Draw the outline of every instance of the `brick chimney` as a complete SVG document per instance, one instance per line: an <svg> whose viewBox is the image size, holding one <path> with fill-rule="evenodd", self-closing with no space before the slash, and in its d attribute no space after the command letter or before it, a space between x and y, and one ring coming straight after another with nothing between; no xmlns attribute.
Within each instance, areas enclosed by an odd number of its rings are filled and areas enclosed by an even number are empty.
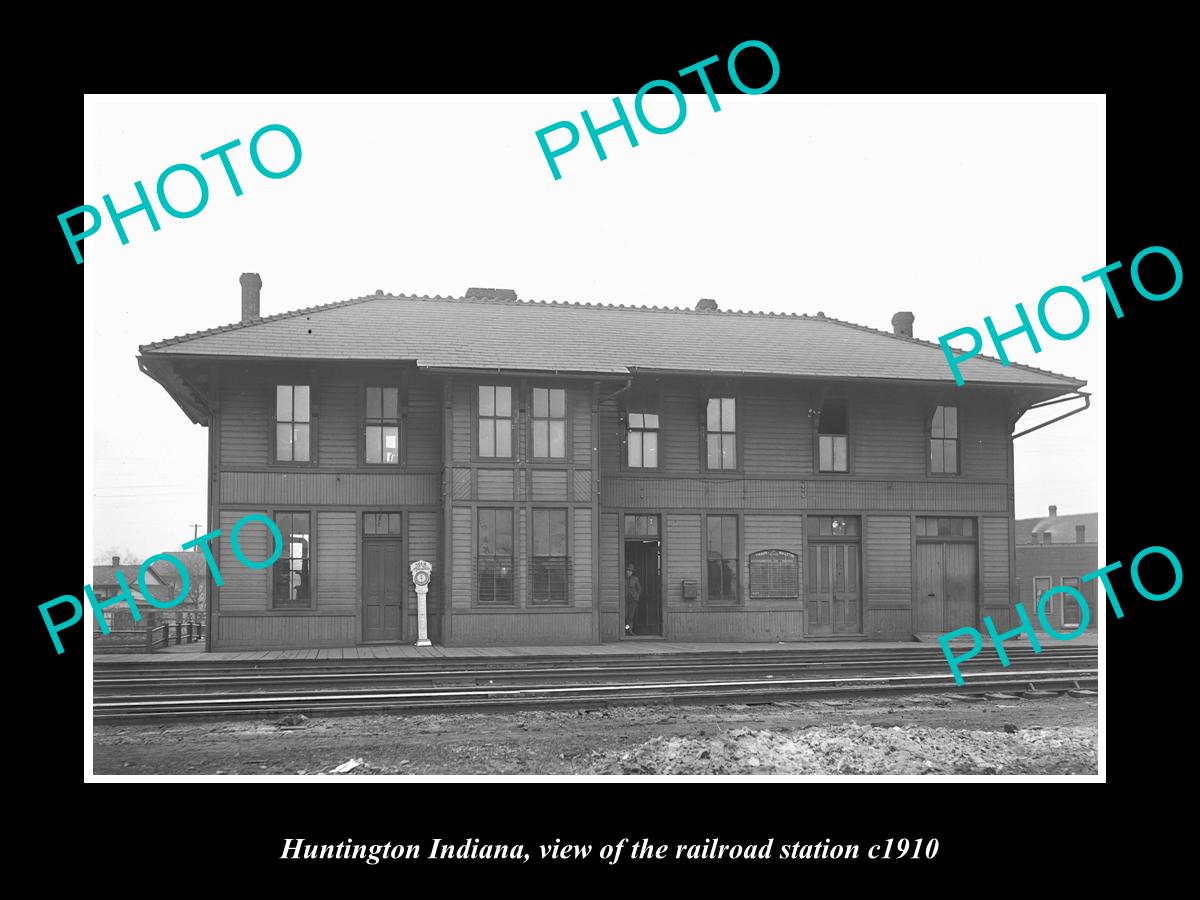
<svg viewBox="0 0 1200 900"><path fill-rule="evenodd" d="M707 311L716 311L719 309L716 299L702 298L697 301L695 308L696 310Z"/></svg>
<svg viewBox="0 0 1200 900"><path fill-rule="evenodd" d="M261 277L256 273L243 273L239 279L242 290L242 308L241 323L250 322L260 317L260 293L262 285Z"/></svg>
<svg viewBox="0 0 1200 900"><path fill-rule="evenodd" d="M891 322L893 326L894 332L897 336L909 338L913 338L913 333L914 313L907 311L898 311L892 318Z"/></svg>
<svg viewBox="0 0 1200 900"><path fill-rule="evenodd" d="M1086 525L1076 525L1075 532L1076 530L1076 539L1077 543L1082 543L1086 541Z"/></svg>
<svg viewBox="0 0 1200 900"><path fill-rule="evenodd" d="M485 299L509 301L514 302L518 299L517 292L512 289L500 289L485 287L469 287L466 292L465 298L470 299Z"/></svg>
<svg viewBox="0 0 1200 900"><path fill-rule="evenodd" d="M1057 505L1049 505L1049 518L1057 518Z"/></svg>
<svg viewBox="0 0 1200 900"><path fill-rule="evenodd" d="M111 559L113 567L118 567L120 564L120 556L112 556Z"/></svg>

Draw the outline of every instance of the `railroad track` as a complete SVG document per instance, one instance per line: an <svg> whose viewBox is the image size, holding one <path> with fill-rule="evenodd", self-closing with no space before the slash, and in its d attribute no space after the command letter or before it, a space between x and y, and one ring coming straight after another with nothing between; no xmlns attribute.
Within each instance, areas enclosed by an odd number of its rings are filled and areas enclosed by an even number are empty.
<svg viewBox="0 0 1200 900"><path fill-rule="evenodd" d="M966 686L957 687L941 653L883 651L858 653L762 651L751 654L703 654L663 657L627 656L581 660L577 657L478 660L330 661L352 665L232 667L211 663L165 673L160 666L140 667L96 666L94 719L107 721L306 712L322 714L386 711L428 712L656 703L768 702L801 699L935 692L969 693L1022 690L1060 690L1097 687L1098 669L1095 648L1050 650L1038 655L1024 649L1010 652L1011 666L1003 669L994 653L971 660Z"/></svg>

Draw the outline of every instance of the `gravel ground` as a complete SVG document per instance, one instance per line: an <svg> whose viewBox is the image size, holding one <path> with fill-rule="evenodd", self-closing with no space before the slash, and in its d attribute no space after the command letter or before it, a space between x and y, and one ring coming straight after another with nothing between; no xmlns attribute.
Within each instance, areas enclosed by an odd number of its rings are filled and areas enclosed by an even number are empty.
<svg viewBox="0 0 1200 900"><path fill-rule="evenodd" d="M99 774L324 774L352 760L359 763L341 775L400 774L580 774L1025 773L1096 773L1097 699L1094 695L993 696L988 699L956 694L722 706L644 706L495 713L246 718L151 725L100 725L94 728L94 771Z"/></svg>
<svg viewBox="0 0 1200 900"><path fill-rule="evenodd" d="M613 774L1017 774L1095 774L1097 770L1096 730L1085 727L1039 727L1002 732L907 726L863 725L852 722L828 727L814 727L784 732L738 728L711 738L656 737L627 753L599 753L591 762L592 772Z"/></svg>

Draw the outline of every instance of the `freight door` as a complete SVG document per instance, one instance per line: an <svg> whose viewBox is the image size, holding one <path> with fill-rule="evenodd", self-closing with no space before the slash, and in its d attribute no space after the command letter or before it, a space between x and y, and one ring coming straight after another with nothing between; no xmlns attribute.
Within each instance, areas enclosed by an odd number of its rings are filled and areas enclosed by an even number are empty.
<svg viewBox="0 0 1200 900"><path fill-rule="evenodd" d="M375 538L363 541L363 616L365 641L400 641L402 637L402 607L405 583L403 579L401 541L397 539L381 539Z"/></svg>
<svg viewBox="0 0 1200 900"><path fill-rule="evenodd" d="M964 627L977 626L977 559L975 543L963 541L945 542L926 542L921 540L918 532L917 555L917 593L914 618L914 630L918 633L942 633Z"/></svg>

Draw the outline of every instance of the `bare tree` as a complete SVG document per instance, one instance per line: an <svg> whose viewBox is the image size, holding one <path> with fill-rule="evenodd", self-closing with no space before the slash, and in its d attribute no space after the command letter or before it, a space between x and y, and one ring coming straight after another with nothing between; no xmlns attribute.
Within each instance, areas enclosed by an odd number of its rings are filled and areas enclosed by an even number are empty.
<svg viewBox="0 0 1200 900"><path fill-rule="evenodd" d="M111 563L113 557L119 557L121 565L139 565L142 561L139 555L131 551L126 547L110 546L102 551L98 551L95 555L93 561L96 564L107 565Z"/></svg>

